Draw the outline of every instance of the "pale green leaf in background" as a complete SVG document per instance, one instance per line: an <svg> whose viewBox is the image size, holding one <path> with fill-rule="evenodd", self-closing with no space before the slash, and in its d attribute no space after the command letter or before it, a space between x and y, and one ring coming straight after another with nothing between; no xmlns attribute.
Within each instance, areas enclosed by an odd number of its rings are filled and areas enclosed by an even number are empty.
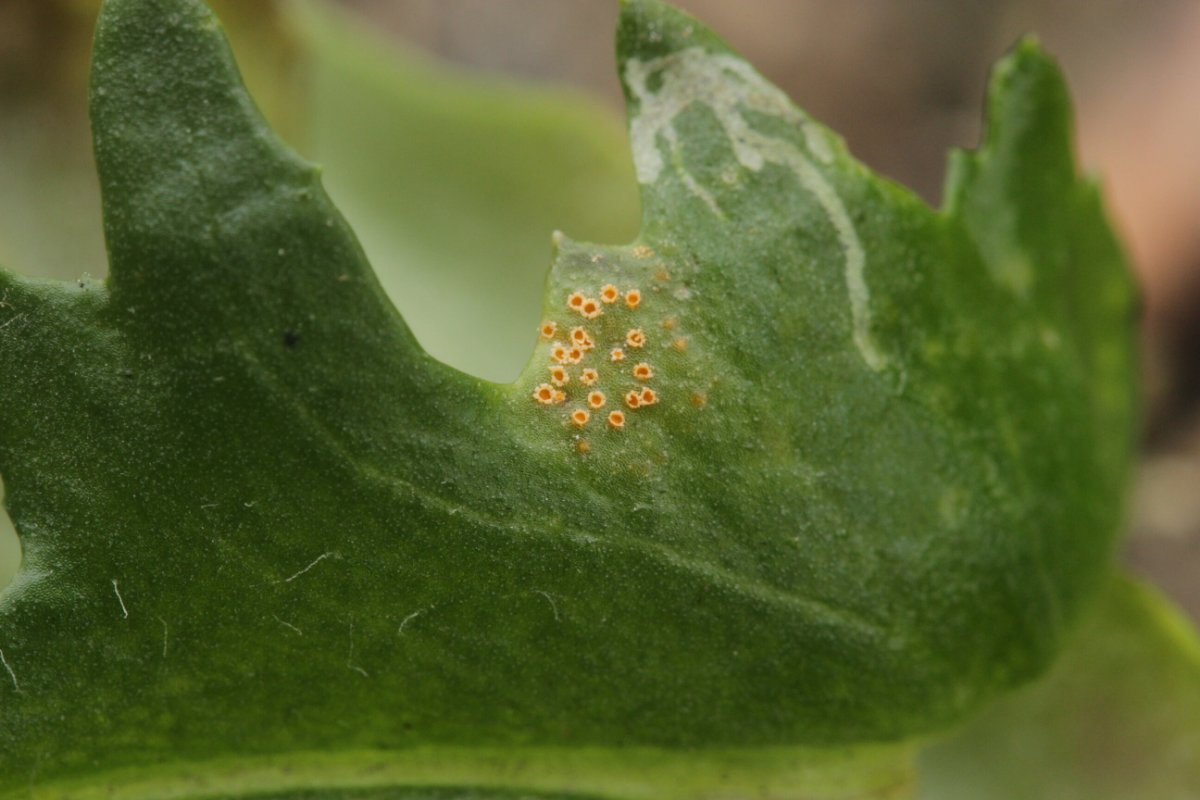
<svg viewBox="0 0 1200 800"><path fill-rule="evenodd" d="M605 109L569 91L544 89L450 70L394 48L321 4L296 4L291 14L303 49L306 86L303 152L322 166L325 186L353 227L382 284L425 349L436 358L478 376L503 383L514 379L526 362L536 334L553 230L588 241L625 242L636 236L638 204L626 140L618 121Z"/></svg>
<svg viewBox="0 0 1200 800"><path fill-rule="evenodd" d="M921 800L1186 800L1200 796L1200 643L1190 623L1153 591L1126 580L1114 579L1098 607L1047 677L998 702L949 741L931 747L921 758Z"/></svg>

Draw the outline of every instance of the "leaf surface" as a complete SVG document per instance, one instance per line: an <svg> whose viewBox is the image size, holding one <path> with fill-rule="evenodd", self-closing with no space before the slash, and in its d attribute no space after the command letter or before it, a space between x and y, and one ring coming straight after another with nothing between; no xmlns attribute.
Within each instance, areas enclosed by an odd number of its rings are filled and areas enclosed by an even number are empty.
<svg viewBox="0 0 1200 800"><path fill-rule="evenodd" d="M1130 286L1092 187L1074 176L1064 87L1052 62L1026 42L997 70L986 146L957 162L947 211L937 213L849 159L842 146L695 21L650 0L624 4L618 44L644 212L640 239L622 248L558 239L544 310L546 331L515 384L488 384L430 358L394 310L312 168L275 140L244 91L214 18L195 0L108 0L96 34L91 108L111 270L109 281L65 285L0 274L0 467L25 553L21 573L0 600L0 646L11 682L0 704L0 792L79 797L111 791L145 797L460 785L625 797L887 797L910 786L900 741L952 723L1043 668L1107 569L1131 442Z"/></svg>
<svg viewBox="0 0 1200 800"><path fill-rule="evenodd" d="M441 360L487 379L513 379L528 358L529 329L537 323L550 244L546 233L555 228L604 241L626 241L637 232L637 197L625 136L615 115L581 95L462 73L384 41L322 3L226 3L214 4L238 57L240 69L266 119L308 157L322 164L324 184L352 225L383 286L426 350ZM76 87L74 65L89 54L82 18L96 9L80 8L54 36L61 42L42 56L50 62L32 74L37 82L0 94L6 112L0 120L0 172L9 178L0 187L0 263L40 276L67 279L105 276L97 179L90 151L83 85ZM0 586L16 572L19 551L7 517L0 515Z"/></svg>
<svg viewBox="0 0 1200 800"><path fill-rule="evenodd" d="M81 277L102 278L107 274L97 175L91 149L87 110L87 63L99 0L44 0L12 15L23 24L5 32L31 45L7 64L0 80L0 202L0 264L30 275L73 281ZM250 4L229 0L214 0L230 38L241 45L239 66L266 117L289 138L299 134L295 117L301 116L296 81L288 79L295 70L296 48L282 33L276 4L267 0ZM19 564L20 549L8 516L0 512L0 587L8 584Z"/></svg>

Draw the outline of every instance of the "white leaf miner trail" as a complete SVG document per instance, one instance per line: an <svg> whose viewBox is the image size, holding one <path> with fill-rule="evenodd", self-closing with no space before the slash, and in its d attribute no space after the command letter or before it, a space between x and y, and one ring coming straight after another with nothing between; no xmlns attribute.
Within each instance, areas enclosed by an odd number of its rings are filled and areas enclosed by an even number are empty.
<svg viewBox="0 0 1200 800"><path fill-rule="evenodd" d="M823 163L830 163L834 155L827 139L781 92L745 63L732 56L695 47L646 61L631 58L625 65L625 80L640 106L629 127L638 181L650 185L659 179L664 163L658 143L660 133L674 154L680 145L673 124L676 117L697 102L709 107L721 125L741 166L757 173L767 162L789 168L820 204L837 233L844 256L844 275L851 308L854 343L866 364L876 372L887 364L870 335L870 294L865 279L865 252L842 199L805 153L793 142L763 134L752 128L743 115L745 110L781 118L803 130L808 150ZM719 217L724 217L713 195L681 168L678 178ZM649 87L649 77L657 76L661 85L653 93Z"/></svg>

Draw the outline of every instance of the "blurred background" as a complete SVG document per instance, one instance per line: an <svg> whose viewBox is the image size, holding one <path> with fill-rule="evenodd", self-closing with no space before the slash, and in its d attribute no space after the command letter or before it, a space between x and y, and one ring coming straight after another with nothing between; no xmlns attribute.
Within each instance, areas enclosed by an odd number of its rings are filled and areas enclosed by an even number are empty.
<svg viewBox="0 0 1200 800"><path fill-rule="evenodd" d="M636 196L621 144L620 95L611 52L617 0L341 0L350 23L309 6L298 16L281 2L213 2L226 24L248 82L269 119L300 152L325 164L325 179L419 339L444 361L494 380L510 380L525 358L549 258L549 232L559 228L576 238L625 242L636 232ZM841 133L859 159L938 204L947 148L977 144L988 68L1022 34L1034 32L1065 68L1076 103L1079 156L1084 168L1103 177L1113 218L1126 244L1143 293L1144 446L1122 558L1200 621L1200 3L1188 0L913 0L902 3L853 0L675 0L716 29L814 117ZM69 278L106 271L86 117L86 66L97 0L0 0L0 263L22 272ZM467 318L505 334L475 363L449 328ZM386 56L345 44L334 28L364 26L398 50ZM445 226L443 207L477 204L471 236ZM0 585L11 572L17 550L12 530L0 530ZM570 136L540 128L554 104L570 109ZM386 84L367 61L391 58L408 79ZM504 186L525 196L523 217L506 216ZM461 267L484 260L512 268L488 279ZM495 320L493 298L506 292L519 312ZM424 55L456 66L435 80ZM419 278L376 249L424 266ZM470 99L476 112L450 106L448 94ZM534 92L509 86L510 78L536 83ZM485 191L472 182L484 171L493 179ZM515 153L508 164L495 163L498 152Z"/></svg>

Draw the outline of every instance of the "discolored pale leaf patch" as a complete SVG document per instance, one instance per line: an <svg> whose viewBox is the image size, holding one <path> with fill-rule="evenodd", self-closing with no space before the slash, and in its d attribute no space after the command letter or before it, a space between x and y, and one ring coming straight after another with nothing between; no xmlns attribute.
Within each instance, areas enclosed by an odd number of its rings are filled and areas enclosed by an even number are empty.
<svg viewBox="0 0 1200 800"><path fill-rule="evenodd" d="M638 241L622 248L559 239L529 366L513 385L487 384L427 356L388 301L313 169L273 138L243 90L215 20L197 0L107 0L96 37L91 107L111 269L107 283L52 284L0 273L0 467L26 559L0 603L0 647L11 683L0 703L0 797L26 792L31 779L49 796L202 794L461 786L628 797L901 797L912 788L904 741L950 724L1043 669L1103 575L1120 516L1132 418L1128 279L1093 188L1075 177L1064 88L1055 66L1031 43L1022 43L996 71L984 148L955 162L947 210L938 213L854 163L839 144L695 21L651 0L624 3L617 44L645 216Z"/></svg>

